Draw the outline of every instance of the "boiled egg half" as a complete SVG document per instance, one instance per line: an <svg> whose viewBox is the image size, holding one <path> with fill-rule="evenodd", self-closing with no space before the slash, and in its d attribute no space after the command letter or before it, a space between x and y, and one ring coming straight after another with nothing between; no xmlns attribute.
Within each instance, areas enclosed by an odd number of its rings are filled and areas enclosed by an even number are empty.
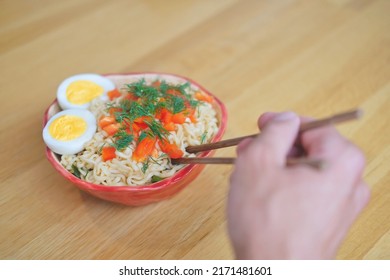
<svg viewBox="0 0 390 280"><path fill-rule="evenodd" d="M54 152L61 155L75 154L83 150L85 143L92 139L97 129L96 120L95 116L90 111L82 109L69 109L60 112L51 117L43 129L43 139L47 146Z"/></svg>
<svg viewBox="0 0 390 280"><path fill-rule="evenodd" d="M57 92L57 99L61 108L65 110L66 109L88 109L93 99L99 98L104 101L108 100L107 92L115 89L115 84L109 79L97 74L80 74L78 75L72 76L64 80L59 86Z"/></svg>

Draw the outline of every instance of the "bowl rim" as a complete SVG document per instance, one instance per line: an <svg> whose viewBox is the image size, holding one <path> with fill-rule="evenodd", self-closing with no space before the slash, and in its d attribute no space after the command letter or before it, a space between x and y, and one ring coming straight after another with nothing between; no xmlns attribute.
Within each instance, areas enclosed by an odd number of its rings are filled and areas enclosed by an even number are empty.
<svg viewBox="0 0 390 280"><path fill-rule="evenodd" d="M196 168L197 164L191 164L187 165L181 169L172 176L164 179L158 182L146 185L134 186L129 185L123 186L102 185L88 182L77 177L63 167L58 161L54 152L53 152L45 145L46 149L45 151L47 159L60 174L70 181L82 187L87 190L103 191L134 192L142 192L157 191L165 188L183 179L188 174L192 172ZM154 75L169 76L183 79L196 86L206 93L214 98L214 101L221 111L220 126L217 133L213 138L212 141L217 141L221 139L226 129L227 119L227 110L223 102L196 81L184 76L170 73L149 71L145 72L133 72L100 74L105 77L114 76ZM49 119L48 115L51 108L59 102L55 98L54 100L45 111L43 121L43 127L45 126ZM199 154L200 157L206 157L213 153L213 151L206 151Z"/></svg>

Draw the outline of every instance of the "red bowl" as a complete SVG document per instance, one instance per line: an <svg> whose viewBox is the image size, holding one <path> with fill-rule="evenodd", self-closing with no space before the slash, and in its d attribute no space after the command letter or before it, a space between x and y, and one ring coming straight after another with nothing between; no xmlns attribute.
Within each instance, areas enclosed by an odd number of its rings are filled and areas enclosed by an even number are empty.
<svg viewBox="0 0 390 280"><path fill-rule="evenodd" d="M170 198L192 182L198 176L205 166L193 164L187 165L172 176L161 181L152 184L139 186L107 186L90 183L77 178L60 164L59 156L46 147L46 156L55 169L63 176L81 190L86 192L101 199L132 206L144 205ZM210 95L214 98L213 106L217 113L217 117L219 121L219 130L212 140L213 142L221 140L226 128L227 116L227 112L223 103L216 97L203 87L194 81L185 77L171 74L152 73L107 74L105 76L113 81L118 87L123 85L123 83L129 83L142 77L146 79L154 80L158 78L178 83L188 82L195 87L199 88L205 93ZM56 99L45 112L43 126L55 114L61 110ZM209 157L213 155L215 151L207 151L197 155L203 157Z"/></svg>

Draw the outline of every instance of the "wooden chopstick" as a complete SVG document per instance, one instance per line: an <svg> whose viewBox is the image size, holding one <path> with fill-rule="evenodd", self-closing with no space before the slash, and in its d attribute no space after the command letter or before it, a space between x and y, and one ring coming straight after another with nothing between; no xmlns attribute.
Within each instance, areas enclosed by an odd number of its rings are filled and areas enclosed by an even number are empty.
<svg viewBox="0 0 390 280"><path fill-rule="evenodd" d="M362 111L358 109L353 110L341 113L325 118L305 123L300 126L299 132L303 132L312 129L324 126L343 122L351 120L358 119L362 115ZM236 145L246 138L250 138L258 136L260 134L254 134L246 136L224 140L217 142L194 146L188 146L186 149L187 152L192 153L228 147ZM217 157L213 158L195 157L185 158L171 159L172 164L234 164L236 158L223 158ZM302 158L286 158L286 165L291 166L304 164L312 167L316 169L322 169L326 166L326 162L324 160L301 157Z"/></svg>
<svg viewBox="0 0 390 280"><path fill-rule="evenodd" d="M358 109L353 110L341 113L325 118L305 123L301 124L299 132L303 132L309 130L321 127L328 125L339 123L351 120L358 119L362 114L362 110ZM254 134L231 139L224 140L217 142L187 147L186 151L190 153L195 153L203 151L212 150L228 147L236 145L246 138L250 138L258 136L260 134Z"/></svg>
<svg viewBox="0 0 390 280"><path fill-rule="evenodd" d="M185 158L171 159L172 164L234 164L234 163L236 159L234 158L228 157L224 158L218 157L213 158L201 157L193 157L191 158ZM326 166L326 162L322 160L318 159L314 159L306 158L302 157L304 158L287 158L286 163L286 165L290 166L297 165L302 165L302 164L310 166L316 169L322 169Z"/></svg>

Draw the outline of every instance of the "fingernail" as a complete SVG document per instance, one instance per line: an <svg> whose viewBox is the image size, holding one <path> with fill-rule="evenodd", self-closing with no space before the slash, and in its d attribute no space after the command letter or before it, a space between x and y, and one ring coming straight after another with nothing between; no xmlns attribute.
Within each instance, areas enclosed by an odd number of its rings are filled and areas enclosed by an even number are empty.
<svg viewBox="0 0 390 280"><path fill-rule="evenodd" d="M287 121L292 119L296 117L296 114L293 112L289 111L287 112L283 112L276 115L272 120L279 121Z"/></svg>

